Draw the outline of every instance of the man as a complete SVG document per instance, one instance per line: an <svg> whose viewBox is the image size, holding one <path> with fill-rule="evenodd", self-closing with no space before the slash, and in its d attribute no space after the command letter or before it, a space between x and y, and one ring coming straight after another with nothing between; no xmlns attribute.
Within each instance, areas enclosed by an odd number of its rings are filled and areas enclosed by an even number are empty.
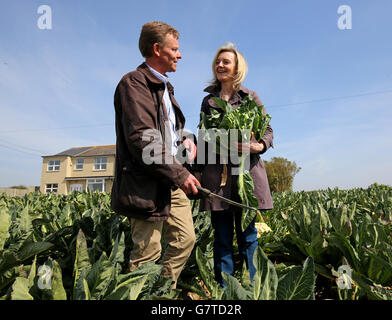
<svg viewBox="0 0 392 320"><path fill-rule="evenodd" d="M176 71L178 60L182 58L178 44L179 32L167 23L153 21L143 25L139 40L139 49L145 60L137 69L123 76L116 89L114 100L116 116L116 151L115 178L112 190L112 207L115 212L128 216L131 222L133 247L131 252L130 271L149 261L157 261L161 255L161 236L163 236L167 246L162 261L162 275L173 279L172 288L176 288L177 280L194 246L195 238L190 201L185 194L197 194L196 186L200 186L199 181L178 161L177 154L184 147L190 151L191 159L195 157L196 147L191 140L183 137L185 119L173 94L173 87L168 81L166 73Z"/></svg>

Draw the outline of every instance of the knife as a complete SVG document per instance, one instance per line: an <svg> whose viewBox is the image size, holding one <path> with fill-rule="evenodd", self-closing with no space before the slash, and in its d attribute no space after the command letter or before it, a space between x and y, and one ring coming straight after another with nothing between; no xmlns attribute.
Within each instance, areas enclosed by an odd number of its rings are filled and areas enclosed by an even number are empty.
<svg viewBox="0 0 392 320"><path fill-rule="evenodd" d="M202 187L196 186L197 190L203 194L204 196L214 198L232 205L246 209L258 211L258 209L256 208L250 207L234 201L226 198L224 197L211 192L211 191L207 189Z"/></svg>

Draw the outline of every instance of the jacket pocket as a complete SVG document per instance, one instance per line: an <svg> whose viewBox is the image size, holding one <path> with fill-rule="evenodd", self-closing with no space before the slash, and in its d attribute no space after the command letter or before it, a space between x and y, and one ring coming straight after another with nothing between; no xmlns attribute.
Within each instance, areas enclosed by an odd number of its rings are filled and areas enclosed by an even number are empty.
<svg viewBox="0 0 392 320"><path fill-rule="evenodd" d="M170 189L165 188L159 181L138 168L126 165L122 167L121 176L118 193L118 201L121 207L134 211L150 214L161 211L166 205L169 198L170 200Z"/></svg>

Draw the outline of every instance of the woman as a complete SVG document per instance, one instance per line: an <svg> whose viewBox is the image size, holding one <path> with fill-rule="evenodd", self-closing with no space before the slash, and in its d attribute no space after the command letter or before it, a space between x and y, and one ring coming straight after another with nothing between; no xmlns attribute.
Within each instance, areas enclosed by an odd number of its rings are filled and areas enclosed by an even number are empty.
<svg viewBox="0 0 392 320"><path fill-rule="evenodd" d="M214 264L215 278L221 285L225 286L221 275L221 271L234 275L233 248L234 224L240 256L240 265L245 261L252 280L255 273L255 268L253 264L253 255L258 243L254 219L245 231L241 231L241 218L242 210L213 198L202 198L200 205L200 211L211 211L211 221L215 232L214 247ZM201 111L209 115L211 109L222 111L212 98L217 97L228 101L234 108L238 107L246 96L251 95L258 105L262 104L258 94L242 86L247 70L247 64L244 58L231 43L218 49L212 63L213 77L212 84L205 89L208 94L202 101ZM263 210L273 209L273 205L265 168L260 155L266 152L273 144L273 132L269 125L261 141L256 141L253 134L250 143L246 144L238 143L239 152L245 152L250 153L250 172L255 186L254 195L258 200L258 209ZM232 169L236 166L229 161L227 165L219 163L219 154L214 165L206 160L204 165L199 165L198 170L201 174L201 185L213 192L241 203L238 193L237 181L238 176L233 174ZM207 145L205 150L210 150Z"/></svg>

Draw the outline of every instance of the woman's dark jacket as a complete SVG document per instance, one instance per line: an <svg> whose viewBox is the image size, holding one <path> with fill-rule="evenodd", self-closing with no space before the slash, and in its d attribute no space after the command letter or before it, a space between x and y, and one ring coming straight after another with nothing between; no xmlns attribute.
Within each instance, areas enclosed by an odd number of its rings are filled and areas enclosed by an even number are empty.
<svg viewBox="0 0 392 320"><path fill-rule="evenodd" d="M197 164L193 167L194 171L198 171L202 174L201 181L202 186L213 192L230 199L240 201L238 194L237 181L238 176L232 174L232 170L233 166L229 162L227 166L227 178L226 185L221 187L221 178L224 165L219 163L219 155L216 160L216 164L208 164L206 159L203 164ZM258 200L258 209L273 209L273 204L266 172L263 161L260 155L266 152L273 144L273 129L268 125L267 129L260 142L264 144L264 150L259 154L250 154L250 174L254 183L254 195ZM222 111L212 98L219 97L219 87L212 85L203 90L209 93L202 101L201 111L209 115L211 108L221 112ZM238 108L242 101L246 96L251 95L257 104L261 105L262 103L258 95L253 91L241 86L239 89L228 102L235 108ZM228 209L230 205L214 198L202 198L199 211L219 211ZM198 146L203 142L199 131ZM265 108L263 108L263 113L266 113Z"/></svg>

